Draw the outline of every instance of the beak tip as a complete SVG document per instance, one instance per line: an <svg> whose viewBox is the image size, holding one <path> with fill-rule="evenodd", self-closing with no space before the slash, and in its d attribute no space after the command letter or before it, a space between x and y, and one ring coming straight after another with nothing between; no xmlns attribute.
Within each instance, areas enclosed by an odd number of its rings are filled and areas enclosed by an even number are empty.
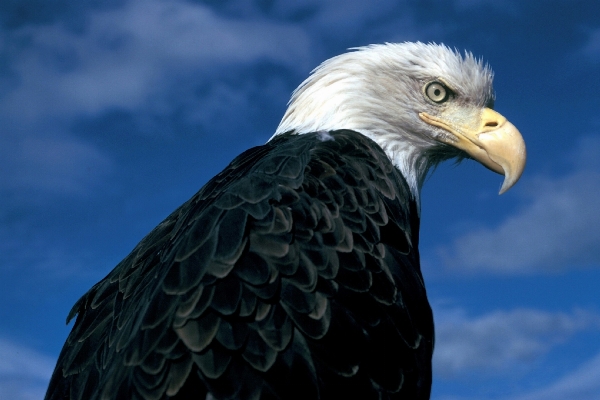
<svg viewBox="0 0 600 400"><path fill-rule="evenodd" d="M500 195L509 190L520 178L525 168L526 162L526 148L522 136L516 128L510 122L506 121L506 123L492 135L489 134L482 138L486 145L486 150L491 161L495 163L502 171L505 177L504 181L499 192Z"/></svg>
<svg viewBox="0 0 600 400"><path fill-rule="evenodd" d="M499 195L501 195L508 191L509 189L513 187L520 178L522 174L524 168L524 164L523 164L518 172L519 173L510 172L510 170L505 172L505 178L501 187L499 191Z"/></svg>

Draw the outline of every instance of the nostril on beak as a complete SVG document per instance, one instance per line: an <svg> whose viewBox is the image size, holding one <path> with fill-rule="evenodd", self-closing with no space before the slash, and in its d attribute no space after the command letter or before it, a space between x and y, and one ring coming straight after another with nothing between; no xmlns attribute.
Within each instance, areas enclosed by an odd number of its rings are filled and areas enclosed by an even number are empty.
<svg viewBox="0 0 600 400"><path fill-rule="evenodd" d="M498 122L494 121L489 121L485 123L485 127L496 127L498 126Z"/></svg>

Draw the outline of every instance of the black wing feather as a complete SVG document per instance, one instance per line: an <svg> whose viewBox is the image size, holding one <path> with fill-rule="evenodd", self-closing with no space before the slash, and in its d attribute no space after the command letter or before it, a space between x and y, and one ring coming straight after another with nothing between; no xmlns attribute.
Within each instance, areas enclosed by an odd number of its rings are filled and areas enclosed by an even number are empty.
<svg viewBox="0 0 600 400"><path fill-rule="evenodd" d="M419 266L417 206L404 179L376 144L354 131L333 131L331 141L318 134L282 135L265 145L244 152L194 196L154 229L110 274L91 289L74 306L68 319L77 315L76 323L61 353L45 399L204 399L209 392L214 399L288 399L292 398L429 399L434 326Z"/></svg>

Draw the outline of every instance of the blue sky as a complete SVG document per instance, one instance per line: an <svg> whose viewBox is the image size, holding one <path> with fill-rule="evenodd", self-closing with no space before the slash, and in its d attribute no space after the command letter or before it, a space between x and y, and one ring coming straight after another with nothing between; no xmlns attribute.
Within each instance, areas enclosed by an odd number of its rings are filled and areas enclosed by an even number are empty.
<svg viewBox="0 0 600 400"><path fill-rule="evenodd" d="M572 398L587 400L600 398L600 115L600 4L594 0L464 0L442 1L342 0L316 1L252 0L158 1L5 0L0 3L0 321L0 398L41 399L57 356L71 327L63 323L72 304L121 260L143 236L244 149L265 142L275 130L292 90L322 61L351 47L381 42L432 41L471 51L490 63L495 72L496 108L521 130L528 147L528 165L520 182L504 196L496 195L503 179L472 161L441 165L423 187L421 244L422 266L436 321L433 399L554 400Z"/></svg>

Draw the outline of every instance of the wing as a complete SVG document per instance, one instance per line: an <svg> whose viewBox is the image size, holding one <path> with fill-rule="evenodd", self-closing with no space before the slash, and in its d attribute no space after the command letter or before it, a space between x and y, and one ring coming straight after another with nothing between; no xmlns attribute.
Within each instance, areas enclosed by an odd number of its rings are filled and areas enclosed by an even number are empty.
<svg viewBox="0 0 600 400"><path fill-rule="evenodd" d="M386 398L429 399L434 326L419 267L417 211L405 181L376 144L354 131L336 131L329 134L283 135L267 144L245 152L149 234L116 268L78 301L68 317L78 317L59 358L45 399L207 399L290 399Z"/></svg>

